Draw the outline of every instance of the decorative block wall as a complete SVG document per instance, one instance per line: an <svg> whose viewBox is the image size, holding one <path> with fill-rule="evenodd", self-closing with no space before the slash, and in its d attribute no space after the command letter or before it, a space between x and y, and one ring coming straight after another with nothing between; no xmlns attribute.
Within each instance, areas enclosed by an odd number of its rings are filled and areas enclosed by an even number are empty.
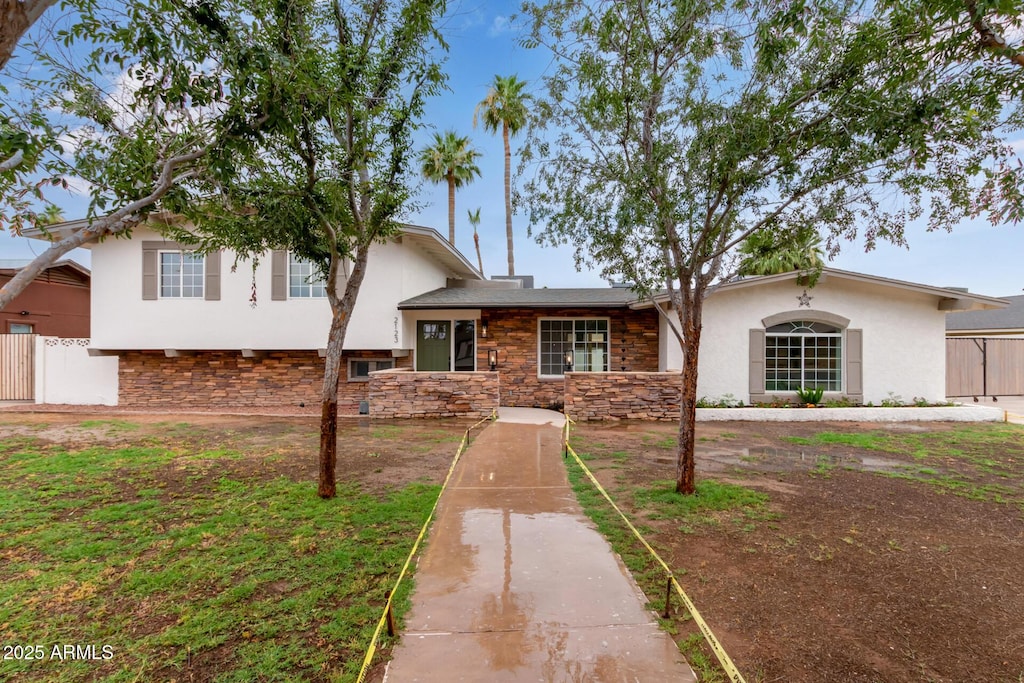
<svg viewBox="0 0 1024 683"><path fill-rule="evenodd" d="M499 374L495 372L414 372L402 370L383 370L371 373L369 396L371 417L396 418L429 418L462 417L481 419L490 415L499 405Z"/></svg>
<svg viewBox="0 0 1024 683"><path fill-rule="evenodd" d="M565 413L571 418L578 421L611 420L629 419L678 421L680 416L681 375L677 372L665 373L653 372L567 373L564 384L565 400Z"/></svg>

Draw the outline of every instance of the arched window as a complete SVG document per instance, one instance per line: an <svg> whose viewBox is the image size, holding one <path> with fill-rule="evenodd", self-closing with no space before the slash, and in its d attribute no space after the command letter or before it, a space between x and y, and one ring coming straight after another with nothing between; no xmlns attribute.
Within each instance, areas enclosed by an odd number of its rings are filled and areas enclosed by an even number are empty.
<svg viewBox="0 0 1024 683"><path fill-rule="evenodd" d="M820 387L826 391L842 391L843 343L842 330L834 325L815 321L799 320L772 325L766 329L764 343L765 359L765 387L766 392L781 391L795 391L801 388L815 388Z"/></svg>

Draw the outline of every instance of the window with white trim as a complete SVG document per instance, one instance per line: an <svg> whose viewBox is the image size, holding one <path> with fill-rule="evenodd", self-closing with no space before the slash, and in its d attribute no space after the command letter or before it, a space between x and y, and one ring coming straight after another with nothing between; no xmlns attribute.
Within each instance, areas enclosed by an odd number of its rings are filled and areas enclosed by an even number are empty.
<svg viewBox="0 0 1024 683"><path fill-rule="evenodd" d="M802 388L815 388L820 387L826 391L842 391L842 331L837 327L824 323L808 321L794 321L767 327L765 337L765 391L796 391Z"/></svg>
<svg viewBox="0 0 1024 683"><path fill-rule="evenodd" d="M539 371L541 376L563 376L567 370L566 361L567 354L571 353L573 361L571 370L575 372L608 372L609 347L609 319L541 319L539 339Z"/></svg>
<svg viewBox="0 0 1024 683"><path fill-rule="evenodd" d="M326 298L326 290L325 281L320 272L313 263L289 252L288 274L289 288L289 298Z"/></svg>
<svg viewBox="0 0 1024 683"><path fill-rule="evenodd" d="M205 256L193 251L160 251L159 256L159 290L161 298L203 298L204 294L205 266Z"/></svg>
<svg viewBox="0 0 1024 683"><path fill-rule="evenodd" d="M371 372L379 370L391 369L395 367L395 360L390 359L350 359L349 362L347 379L351 382L364 382L369 381Z"/></svg>

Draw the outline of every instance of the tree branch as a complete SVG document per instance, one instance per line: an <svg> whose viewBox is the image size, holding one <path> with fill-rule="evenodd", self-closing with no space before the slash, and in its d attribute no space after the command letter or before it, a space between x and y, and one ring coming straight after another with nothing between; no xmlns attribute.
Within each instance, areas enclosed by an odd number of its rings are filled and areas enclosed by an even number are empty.
<svg viewBox="0 0 1024 683"><path fill-rule="evenodd" d="M171 189L196 174L190 170L178 175L174 175L175 168L199 159L207 153L208 148L204 147L189 153L173 157L163 162L160 175L149 194L126 205L114 212L96 220L62 240L53 244L18 273L0 289L0 311L15 298L42 272L71 250L105 237L122 233L138 224L142 219L141 211L154 204Z"/></svg>

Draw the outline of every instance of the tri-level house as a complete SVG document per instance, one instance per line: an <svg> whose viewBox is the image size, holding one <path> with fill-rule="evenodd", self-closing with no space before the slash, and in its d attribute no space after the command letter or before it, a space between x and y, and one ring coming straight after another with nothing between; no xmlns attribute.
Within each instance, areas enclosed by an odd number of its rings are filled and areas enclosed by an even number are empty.
<svg viewBox="0 0 1024 683"><path fill-rule="evenodd" d="M677 414L681 350L667 318L629 288L551 289L534 287L531 277L488 281L434 229L408 225L388 243L374 246L345 344L339 405L342 413L390 416L482 414L499 405L561 407L592 417L670 418ZM224 251L198 255L191 246L166 240L157 224L136 229L130 239L111 239L92 246L92 354L118 356L118 403L131 406L238 409L289 406L314 410L318 406L330 312L322 282L310 265L286 251L267 252L255 265ZM938 401L945 399L945 318L948 311L991 309L1007 305L1003 299L826 268L814 288L804 286L796 273L738 280L715 287L705 304L698 393L712 401L724 398L753 403L792 399L800 387L823 387L825 396L877 404L892 394ZM78 226L74 222L49 228L53 235Z"/></svg>

